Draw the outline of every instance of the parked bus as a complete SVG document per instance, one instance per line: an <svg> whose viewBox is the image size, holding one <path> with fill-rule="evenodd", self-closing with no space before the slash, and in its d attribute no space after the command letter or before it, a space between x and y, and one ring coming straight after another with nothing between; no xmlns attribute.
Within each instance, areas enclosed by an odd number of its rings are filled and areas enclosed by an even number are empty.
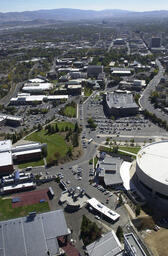
<svg viewBox="0 0 168 256"><path fill-rule="evenodd" d="M93 140L93 138L91 138L90 140L89 138L88 144L90 144Z"/></svg>
<svg viewBox="0 0 168 256"><path fill-rule="evenodd" d="M53 190L52 187L49 187L49 192L51 197L53 198L54 196L55 195Z"/></svg>

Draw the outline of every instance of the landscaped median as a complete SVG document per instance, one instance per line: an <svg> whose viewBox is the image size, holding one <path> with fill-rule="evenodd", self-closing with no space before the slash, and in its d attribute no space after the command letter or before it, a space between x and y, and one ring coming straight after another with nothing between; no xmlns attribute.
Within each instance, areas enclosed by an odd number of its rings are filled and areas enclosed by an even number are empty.
<svg viewBox="0 0 168 256"><path fill-rule="evenodd" d="M118 150L127 151L125 152L130 153L137 154L141 148L142 147L136 147L124 146L120 146L119 145Z"/></svg>
<svg viewBox="0 0 168 256"><path fill-rule="evenodd" d="M126 146L119 146L113 145L115 146L110 145L109 147L107 146L100 146L99 150L103 152L103 151L109 154L112 153L125 156L130 156L134 159L135 159L137 154L141 148L140 147Z"/></svg>

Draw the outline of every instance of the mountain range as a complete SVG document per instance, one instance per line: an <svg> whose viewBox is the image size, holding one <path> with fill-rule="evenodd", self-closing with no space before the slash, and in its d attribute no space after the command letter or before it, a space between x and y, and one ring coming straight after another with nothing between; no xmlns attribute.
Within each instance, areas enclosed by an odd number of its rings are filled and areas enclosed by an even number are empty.
<svg viewBox="0 0 168 256"><path fill-rule="evenodd" d="M70 20L72 21L83 20L100 19L111 18L133 18L138 17L136 18L149 17L158 18L162 17L163 18L168 17L168 11L164 10L159 11L141 12L137 12L122 10L112 9L114 10L103 10L99 11L91 10L69 9L64 8L62 9L44 10L32 11L16 12L12 12L4 13L0 12L0 23L15 21L23 21L44 20L66 21Z"/></svg>

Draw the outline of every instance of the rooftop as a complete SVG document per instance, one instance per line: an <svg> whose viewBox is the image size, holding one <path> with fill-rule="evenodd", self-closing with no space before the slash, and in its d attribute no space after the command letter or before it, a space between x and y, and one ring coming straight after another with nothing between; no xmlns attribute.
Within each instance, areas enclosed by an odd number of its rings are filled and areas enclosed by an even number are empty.
<svg viewBox="0 0 168 256"><path fill-rule="evenodd" d="M139 256L146 256L146 255L141 246L136 238L133 233L131 233L124 235L124 237L127 244L128 242L128 244L131 249L132 253L134 253L134 255Z"/></svg>
<svg viewBox="0 0 168 256"><path fill-rule="evenodd" d="M123 254L119 254L119 253L121 250L121 245L119 241L114 232L115 231L110 231L110 232L106 234L98 240L87 246L86 248L89 256L114 256L117 254L118 256Z"/></svg>
<svg viewBox="0 0 168 256"><path fill-rule="evenodd" d="M1 245L0 254L2 256L36 256L34 255L46 256L49 250L51 256L55 255L59 252L59 248L57 240L58 236L63 236L69 234L64 215L62 210L58 210L56 211L48 212L41 214L39 214L32 218L24 217L1 222L0 223L0 241Z"/></svg>
<svg viewBox="0 0 168 256"><path fill-rule="evenodd" d="M156 142L149 145L145 147L140 150L137 156L137 162L139 166L144 173L149 176L153 179L157 181L166 185L168 185L168 175L167 171L168 161L168 141L159 141L161 142Z"/></svg>
<svg viewBox="0 0 168 256"><path fill-rule="evenodd" d="M0 141L0 165L1 167L4 166L12 165L13 164L12 157L11 149L12 145L10 140L6 140L4 141Z"/></svg>
<svg viewBox="0 0 168 256"><path fill-rule="evenodd" d="M116 92L108 93L107 92L106 99L107 103L110 109L111 108L116 108L120 109L129 108L138 108L138 107L134 100L133 95L133 94L127 91L126 92L124 91L114 91Z"/></svg>
<svg viewBox="0 0 168 256"><path fill-rule="evenodd" d="M99 160L98 165L99 165L98 170L99 168L100 172L99 176L104 177L104 182L106 186L110 185L121 184L122 182L122 180L120 174L120 168L123 161L123 160L119 159L121 158L105 156L104 160Z"/></svg>

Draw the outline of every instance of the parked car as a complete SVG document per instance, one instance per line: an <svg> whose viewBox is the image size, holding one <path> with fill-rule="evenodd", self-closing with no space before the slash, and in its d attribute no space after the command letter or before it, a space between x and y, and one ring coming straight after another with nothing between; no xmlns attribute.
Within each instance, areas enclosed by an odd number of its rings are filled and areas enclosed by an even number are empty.
<svg viewBox="0 0 168 256"><path fill-rule="evenodd" d="M95 218L98 220L100 220L100 217L97 215L95 215Z"/></svg>

